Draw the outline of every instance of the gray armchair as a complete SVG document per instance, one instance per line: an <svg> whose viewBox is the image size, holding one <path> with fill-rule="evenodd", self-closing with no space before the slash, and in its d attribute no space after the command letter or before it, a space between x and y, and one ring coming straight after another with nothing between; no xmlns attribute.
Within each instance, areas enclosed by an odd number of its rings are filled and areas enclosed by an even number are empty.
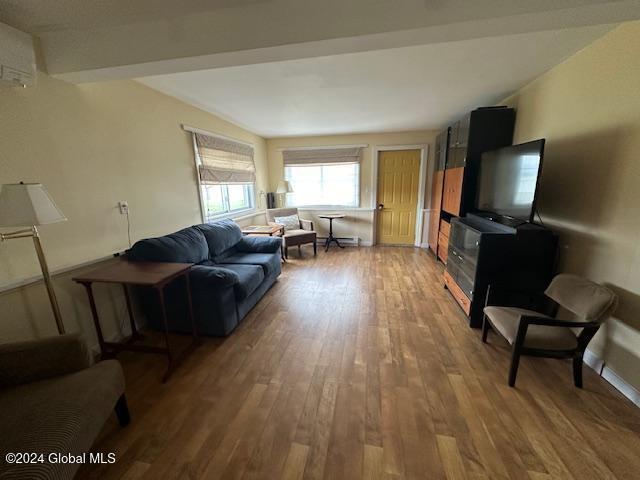
<svg viewBox="0 0 640 480"><path fill-rule="evenodd" d="M317 234L314 230L313 222L309 220L299 218L299 229L293 229L285 230L283 237L283 245L285 254L285 258L288 258L288 247L297 246L301 255L301 245L313 243L314 255L317 255ZM266 216L267 220L270 225L278 224L274 221L276 217L282 217L294 215L299 215L297 208L279 208L275 209L266 209Z"/></svg>
<svg viewBox="0 0 640 480"><path fill-rule="evenodd" d="M572 358L575 387L582 388L582 368L585 349L602 324L613 312L617 304L617 297L611 290L581 277L568 274L558 274L542 295L528 295L538 308L532 309L520 308L520 306L495 306L496 298L507 290L497 285L491 285L487 294L482 333L482 341L486 343L489 330L494 329L512 345L512 358L508 381L509 387L515 385L520 356L524 355L555 358ZM560 307L574 314L575 318L563 320L556 318Z"/></svg>
<svg viewBox="0 0 640 480"><path fill-rule="evenodd" d="M33 452L45 454L58 453L78 455L88 451L114 409L121 425L126 425L130 420L124 393L124 378L121 366L117 360L108 360L92 365L86 346L78 335L64 335L40 340L0 345L0 452L2 459L8 452ZM24 464L0 462L0 478L39 478L72 479L79 467L78 463L45 463Z"/></svg>

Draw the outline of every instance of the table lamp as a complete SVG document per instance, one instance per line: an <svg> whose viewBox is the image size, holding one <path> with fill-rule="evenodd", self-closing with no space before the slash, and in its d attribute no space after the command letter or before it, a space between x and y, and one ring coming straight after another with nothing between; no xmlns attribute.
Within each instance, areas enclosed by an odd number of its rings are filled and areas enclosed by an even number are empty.
<svg viewBox="0 0 640 480"><path fill-rule="evenodd" d="M0 234L0 241L21 238L32 237L40 265L59 333L64 335L65 331L55 293L43 249L41 245L37 226L46 224L55 223L67 220L65 216L55 204L42 184L22 182L18 184L5 184L0 187L0 227L29 227L9 233Z"/></svg>
<svg viewBox="0 0 640 480"><path fill-rule="evenodd" d="M282 207L286 206L286 194L289 193L293 193L293 189L289 180L280 180L278 183L277 188L275 193L281 195L281 199Z"/></svg>

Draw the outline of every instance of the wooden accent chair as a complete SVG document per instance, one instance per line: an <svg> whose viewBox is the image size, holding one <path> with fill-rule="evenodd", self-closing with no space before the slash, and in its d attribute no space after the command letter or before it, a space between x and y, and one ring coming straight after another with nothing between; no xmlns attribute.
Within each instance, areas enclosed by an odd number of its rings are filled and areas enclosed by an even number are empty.
<svg viewBox="0 0 640 480"><path fill-rule="evenodd" d="M301 245L313 243L314 255L317 255L317 234L314 230L313 221L299 218L298 208L277 208L275 209L267 209L266 214L267 222L271 225L278 225L275 221L275 217L284 217L294 215L298 215L299 221L299 228L290 229L286 229L283 236L283 246L285 254L285 258L288 258L288 248L296 245L301 256Z"/></svg>
<svg viewBox="0 0 640 480"><path fill-rule="evenodd" d="M494 329L512 345L512 356L508 382L512 388L515 384L520 357L524 355L555 358L572 358L574 383L576 387L582 388L582 368L584 351L602 323L613 313L617 304L617 297L611 290L581 277L569 274L558 274L543 294L522 294L520 299L526 299L529 309L512 306L495 306L503 305L498 298L517 298L517 294L497 285L491 285L487 293L482 332L482 341L486 343L489 330ZM563 320L556 318L560 307L572 314L573 319Z"/></svg>

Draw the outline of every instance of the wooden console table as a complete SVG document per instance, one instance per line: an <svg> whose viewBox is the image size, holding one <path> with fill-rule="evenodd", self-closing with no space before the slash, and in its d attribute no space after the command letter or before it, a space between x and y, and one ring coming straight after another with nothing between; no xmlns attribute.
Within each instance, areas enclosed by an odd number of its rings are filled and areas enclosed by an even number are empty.
<svg viewBox="0 0 640 480"><path fill-rule="evenodd" d="M162 381L166 382L173 370L183 358L197 343L197 335L191 297L189 274L192 263L172 263L132 262L124 260L120 260L114 263L73 278L75 282L82 284L86 289L95 326L102 357L114 356L121 351L128 351L166 355L168 360L168 366ZM121 284L125 295L126 303L132 334L128 340L122 343L105 341L102 332L92 288L92 283L110 283ZM164 329L164 347L135 344L141 337L136 327L128 287L132 285L151 287L157 292L161 310ZM188 303L188 311L192 326L193 342L179 354L175 356L170 347L168 325L164 292L164 287L171 282L180 277L184 277L186 284L186 299Z"/></svg>

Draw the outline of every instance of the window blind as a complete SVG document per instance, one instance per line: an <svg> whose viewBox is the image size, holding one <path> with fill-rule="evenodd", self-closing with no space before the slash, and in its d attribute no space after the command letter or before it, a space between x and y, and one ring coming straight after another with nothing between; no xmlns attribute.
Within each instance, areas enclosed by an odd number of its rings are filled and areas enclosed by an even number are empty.
<svg viewBox="0 0 640 480"><path fill-rule="evenodd" d="M199 133L194 133L199 161L199 174L201 183L207 185L230 184L246 184L255 182L254 150L252 146L230 140Z"/></svg>
<svg viewBox="0 0 640 480"><path fill-rule="evenodd" d="M334 148L312 149L287 149L282 152L285 166L321 164L346 163L360 163L362 151L362 147L349 147L347 148Z"/></svg>

